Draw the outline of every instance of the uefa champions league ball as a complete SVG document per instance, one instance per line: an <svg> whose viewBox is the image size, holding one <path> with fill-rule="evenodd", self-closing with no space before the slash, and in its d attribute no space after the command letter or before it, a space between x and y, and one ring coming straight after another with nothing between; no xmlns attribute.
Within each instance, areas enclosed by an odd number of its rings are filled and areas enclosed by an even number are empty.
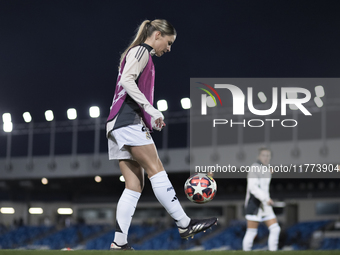
<svg viewBox="0 0 340 255"><path fill-rule="evenodd" d="M209 202L210 201L214 198L217 191L217 188L216 181L211 177L201 173L197 174L195 174L189 177L185 183L184 188L185 193L188 199L192 202L200 204Z"/></svg>

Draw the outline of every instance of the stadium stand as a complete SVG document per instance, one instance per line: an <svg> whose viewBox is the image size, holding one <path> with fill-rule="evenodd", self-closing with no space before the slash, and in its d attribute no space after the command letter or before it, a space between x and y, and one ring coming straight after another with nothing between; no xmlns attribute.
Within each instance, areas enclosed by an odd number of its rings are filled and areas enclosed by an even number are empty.
<svg viewBox="0 0 340 255"><path fill-rule="evenodd" d="M321 247L320 246L319 250L340 250L340 238L324 238L322 242Z"/></svg>
<svg viewBox="0 0 340 255"><path fill-rule="evenodd" d="M34 245L42 245L47 246L51 249L61 249L65 247L74 247L78 245L86 238L92 235L102 231L105 227L102 225L91 225L80 224L72 226L63 229L44 238L34 242Z"/></svg>
<svg viewBox="0 0 340 255"><path fill-rule="evenodd" d="M91 250L97 250L108 249L109 245L112 241L114 237L115 230L111 229L110 231L86 243L86 249ZM133 244L134 243L139 242L139 241L148 236L156 231L156 227L154 226L136 225L132 225L129 230L129 237Z"/></svg>
<svg viewBox="0 0 340 255"><path fill-rule="evenodd" d="M98 250L107 250L114 237L114 227L100 224L88 225L90 224L77 224L58 230L54 226L21 226L13 230L8 230L5 226L1 226L0 243L0 249L7 249L18 248L35 249L61 249L67 247L75 249ZM177 228L173 225L170 227L140 224L133 224L130 229L129 234L129 240L136 250L213 250L242 250L242 240L245 233L246 225L245 221L234 220L226 227L216 227L206 233L200 233L196 235L194 239L182 240L179 235ZM329 220L321 221L308 221L298 223L282 231L284 238L284 249L303 250L310 249L311 247L313 233L316 231L322 231L333 222ZM260 224L257 236L254 241L253 250L263 250L267 249L268 230L264 224ZM333 250L340 249L340 237L326 237L321 240L317 249L322 250Z"/></svg>
<svg viewBox="0 0 340 255"><path fill-rule="evenodd" d="M0 246L2 249L6 249L17 248L26 244L42 235L51 231L53 231L54 227L38 226L21 226L4 234L0 236Z"/></svg>
<svg viewBox="0 0 340 255"><path fill-rule="evenodd" d="M315 221L301 222L289 228L285 231L286 235L286 238L285 245L292 245L295 251L296 250L302 250L309 249L310 247L310 240L314 231L320 230L327 225L333 221L327 220L324 221Z"/></svg>

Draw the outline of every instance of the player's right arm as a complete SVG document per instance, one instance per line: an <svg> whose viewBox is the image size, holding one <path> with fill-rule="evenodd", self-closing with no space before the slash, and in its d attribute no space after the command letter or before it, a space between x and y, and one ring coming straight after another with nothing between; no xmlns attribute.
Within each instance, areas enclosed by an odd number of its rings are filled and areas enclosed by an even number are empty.
<svg viewBox="0 0 340 255"><path fill-rule="evenodd" d="M157 130L161 130L155 125L155 121L160 118L164 121L164 117L162 113L153 107L142 92L141 92L136 83L137 78L146 66L149 59L149 53L147 49L143 46L138 46L131 49L128 53L126 57L126 61L122 75L119 83L120 83L125 90L132 99L149 114L152 118L152 126Z"/></svg>
<svg viewBox="0 0 340 255"><path fill-rule="evenodd" d="M250 172L248 174L247 180L249 192L252 194L264 204L271 204L272 202L272 201L268 193L260 188L260 176L258 176L258 173Z"/></svg>

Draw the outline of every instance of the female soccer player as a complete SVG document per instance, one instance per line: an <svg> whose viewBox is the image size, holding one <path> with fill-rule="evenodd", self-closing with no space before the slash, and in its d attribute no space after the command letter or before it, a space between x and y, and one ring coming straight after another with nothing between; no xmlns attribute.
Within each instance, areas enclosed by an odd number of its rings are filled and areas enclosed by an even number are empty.
<svg viewBox="0 0 340 255"><path fill-rule="evenodd" d="M253 242L257 234L259 222L264 222L269 230L268 247L270 251L276 251L278 248L278 243L280 231L280 227L277 222L276 216L273 211L272 207L273 203L269 193L269 187L272 173L268 166L271 159L271 151L266 148L261 148L259 151L258 161L252 165L251 169L252 171L248 173L247 182L247 191L245 203L245 209L247 224L247 230L243 240L243 251L250 251L253 245Z"/></svg>
<svg viewBox="0 0 340 255"><path fill-rule="evenodd" d="M125 179L125 189L122 194L117 205L116 220L116 231L110 250L125 250L132 249L127 240L128 230L138 201L144 186L144 169L151 183L155 196L175 221L177 225L181 238L187 238L207 229L217 222L217 218L201 220L190 219L183 210L177 198L176 194L159 158L154 142L149 132L153 129L160 131L166 126L163 114L153 107L155 68L151 57L155 55L160 57L165 53L169 52L176 38L176 29L166 20L157 19L152 21L146 20L142 22L132 43L121 55L119 72L111 110L107 122L107 132L109 152L109 159L118 159L120 169Z"/></svg>

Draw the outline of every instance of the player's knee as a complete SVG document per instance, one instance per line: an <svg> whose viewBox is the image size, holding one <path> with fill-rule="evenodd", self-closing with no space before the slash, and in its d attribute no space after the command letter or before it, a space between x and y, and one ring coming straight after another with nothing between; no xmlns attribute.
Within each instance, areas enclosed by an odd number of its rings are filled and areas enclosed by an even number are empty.
<svg viewBox="0 0 340 255"><path fill-rule="evenodd" d="M147 170L148 177L149 179L153 176L160 172L157 168L152 168L151 170L150 168L148 172Z"/></svg>
<svg viewBox="0 0 340 255"><path fill-rule="evenodd" d="M164 171L164 169L161 161L158 159L157 161L152 164L149 165L148 169L145 169L148 175L148 178L150 178L154 175L160 172Z"/></svg>
<svg viewBox="0 0 340 255"><path fill-rule="evenodd" d="M142 183L143 182L139 183L129 183L125 182L125 188L127 188L127 189L141 193L142 193L142 191L144 187L144 182Z"/></svg>
<svg viewBox="0 0 340 255"><path fill-rule="evenodd" d="M245 235L249 236L253 238L255 238L258 232L258 229L256 228L247 228L246 233Z"/></svg>

